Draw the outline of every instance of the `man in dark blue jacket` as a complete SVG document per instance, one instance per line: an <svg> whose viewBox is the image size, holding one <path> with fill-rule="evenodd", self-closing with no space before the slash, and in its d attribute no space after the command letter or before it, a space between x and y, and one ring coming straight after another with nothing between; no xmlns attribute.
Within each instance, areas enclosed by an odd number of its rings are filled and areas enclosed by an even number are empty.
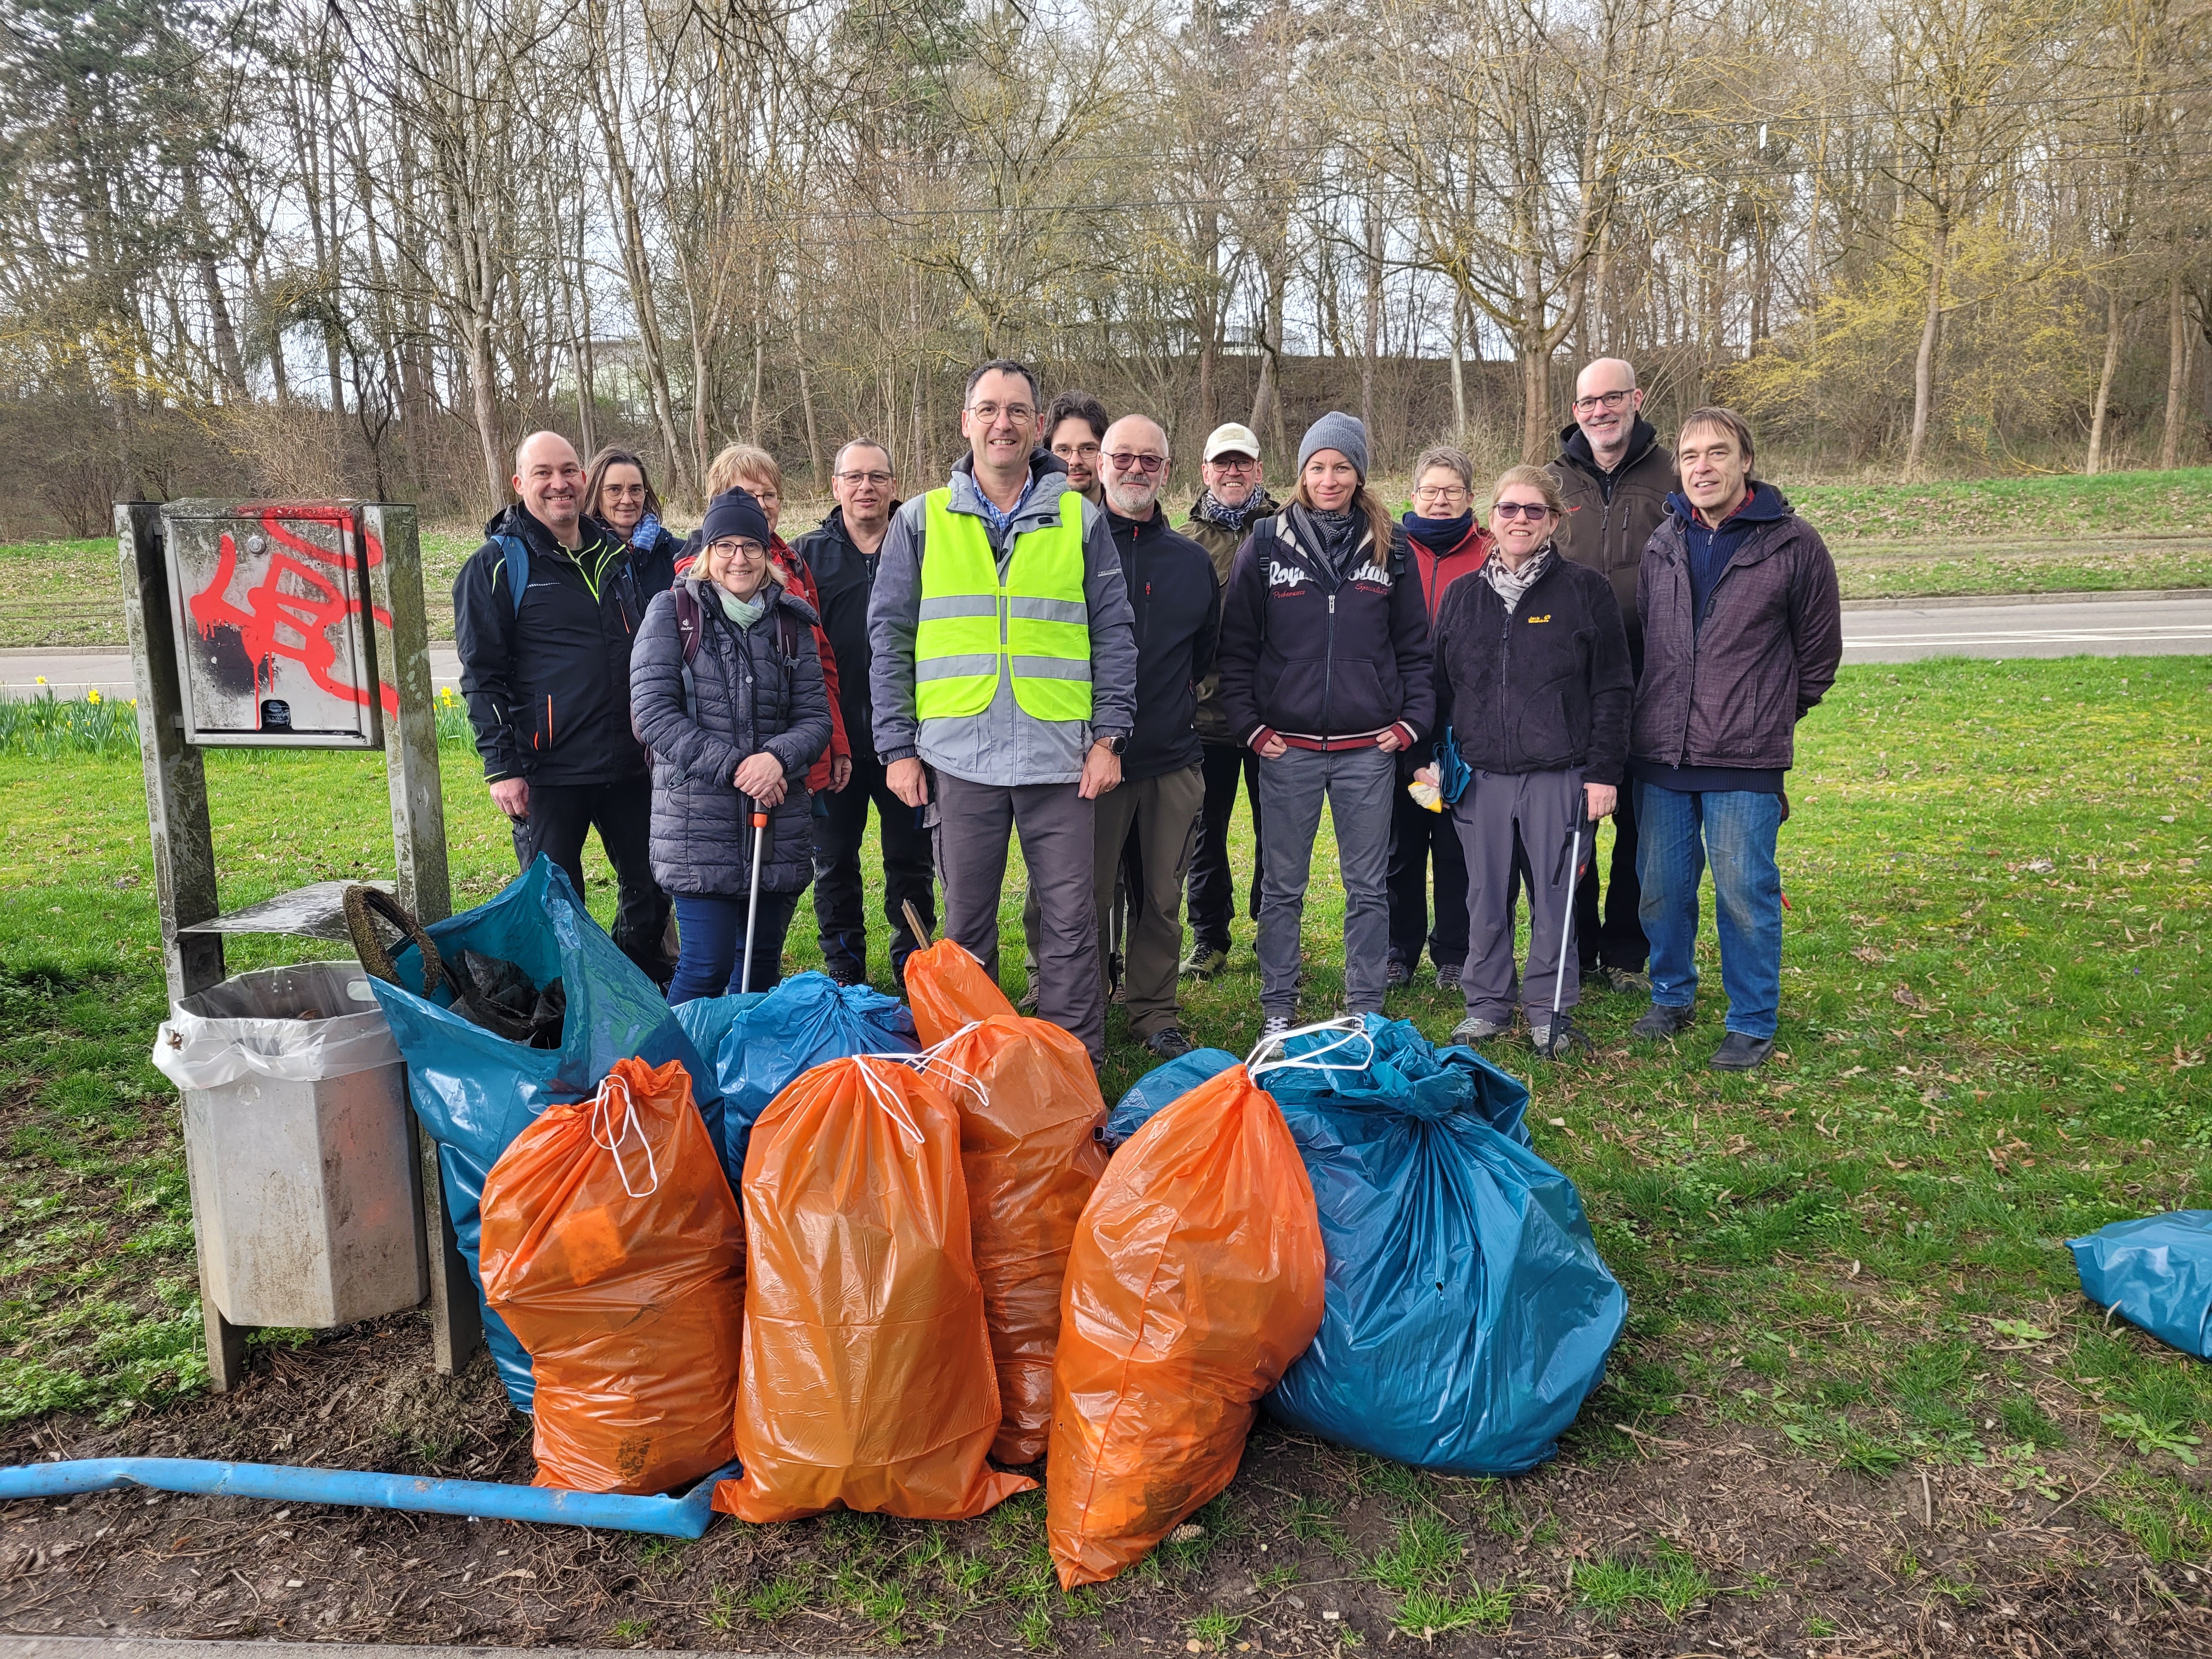
<svg viewBox="0 0 2212 1659"><path fill-rule="evenodd" d="M517 451L513 485L520 500L491 519L485 543L461 568L453 588L462 685L492 799L510 821L518 862L526 869L542 851L565 872L580 898L585 891L580 855L586 830L596 828L618 884L614 942L663 985L672 971L661 947L670 903L652 877L648 852L651 797L646 753L630 729L630 652L647 603L674 581L667 554L639 553L580 511L586 477L574 447L556 432L528 436Z"/></svg>
<svg viewBox="0 0 2212 1659"><path fill-rule="evenodd" d="M793 550L813 573L822 611L822 625L840 668L839 696L854 768L846 788L817 797L814 836L814 902L825 969L842 983L865 983L869 973L861 856L871 801L877 809L884 866L884 911L889 923L892 972L902 988L906 959L919 946L904 918L909 902L927 927L935 927L932 848L920 811L893 794L874 745L867 617L881 550L898 503L893 462L886 447L864 437L845 443L833 463L831 483L836 506L818 528L796 542Z"/></svg>
<svg viewBox="0 0 2212 1659"><path fill-rule="evenodd" d="M1126 842L1133 836L1141 852L1124 950L1124 999L1131 1034L1162 1059L1177 1058L1193 1047L1180 1026L1176 981L1182 944L1181 897L1204 794L1200 747L1194 726L1195 687L1212 672L1220 622L1219 595L1211 560L1203 546L1174 531L1158 506L1172 459L1164 428L1146 416L1129 416L1110 426L1100 450L1107 517L1121 560L1134 621L1137 656L1134 725L1123 760L1123 784L1097 803L1095 896L1103 942Z"/></svg>

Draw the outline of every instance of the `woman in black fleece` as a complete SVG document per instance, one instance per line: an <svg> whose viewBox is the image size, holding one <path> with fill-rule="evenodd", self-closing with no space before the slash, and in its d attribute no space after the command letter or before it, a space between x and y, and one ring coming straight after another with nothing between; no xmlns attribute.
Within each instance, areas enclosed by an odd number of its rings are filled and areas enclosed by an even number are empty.
<svg viewBox="0 0 2212 1659"><path fill-rule="evenodd" d="M1298 486L1285 512L1257 523L1237 554L1224 601L1218 702L1232 732L1257 753L1262 878L1256 945L1262 972L1263 1036L1279 1034L1297 1022L1301 921L1313 846L1325 799L1332 818L1345 890L1344 1008L1352 1014L1382 1011L1388 986L1389 920L1386 884L1397 752L1424 739L1432 722L1431 667L1422 596L1407 557L1404 533L1366 486L1366 430L1355 416L1332 411L1310 428L1301 445Z"/></svg>
<svg viewBox="0 0 2212 1659"><path fill-rule="evenodd" d="M1605 574L1561 557L1552 542L1564 510L1557 480L1540 466L1510 467L1492 492L1492 553L1480 570L1449 588L1437 615L1434 645L1438 732L1449 732L1471 775L1452 807L1468 866L1470 945L1460 980L1467 1012L1452 1040L1469 1043L1501 1034L1513 1021L1515 869L1517 863L1531 893L1531 939L1521 997L1537 1050L1555 1056L1582 1039L1566 1016L1580 996L1577 958L1561 948L1577 870L1568 867L1574 830L1582 824L1581 854L1591 856L1595 821L1613 812L1625 763L1634 687L1620 606Z"/></svg>

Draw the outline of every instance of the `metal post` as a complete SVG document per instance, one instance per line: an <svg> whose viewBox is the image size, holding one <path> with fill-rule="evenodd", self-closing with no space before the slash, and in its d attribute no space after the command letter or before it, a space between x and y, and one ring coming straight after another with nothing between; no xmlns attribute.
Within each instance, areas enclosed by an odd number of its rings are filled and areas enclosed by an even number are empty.
<svg viewBox="0 0 2212 1659"><path fill-rule="evenodd" d="M378 679L397 692L398 714L382 722L399 903L426 925L452 915L452 899L416 514L410 504L361 503L356 510L356 554L366 563L372 538L381 555L368 569L370 603L391 622L370 630ZM436 1146L410 1108L410 1121L418 1163L417 1212L428 1269L434 1367L446 1376L464 1370L482 1345L482 1323L476 1289L462 1257L444 1198Z"/></svg>
<svg viewBox="0 0 2212 1659"><path fill-rule="evenodd" d="M214 986L225 976L221 935L181 933L179 929L213 919L218 913L215 864L202 750L183 740L183 707L160 527L160 503L117 503L115 513L127 629L137 692L137 720L149 813L149 830L168 995L173 1003ZM210 1279L198 1227L194 1228L210 1383L216 1392L228 1392L244 1376L244 1332L226 1320L206 1290Z"/></svg>

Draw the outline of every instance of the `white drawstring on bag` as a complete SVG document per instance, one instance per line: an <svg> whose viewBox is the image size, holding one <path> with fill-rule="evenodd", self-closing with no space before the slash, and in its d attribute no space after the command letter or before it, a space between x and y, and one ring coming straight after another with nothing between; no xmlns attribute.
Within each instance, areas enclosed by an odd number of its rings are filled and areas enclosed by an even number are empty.
<svg viewBox="0 0 2212 1659"><path fill-rule="evenodd" d="M635 1200L657 1193L659 1176L653 1152L636 1113L635 1101L626 1079L618 1073L611 1071L592 1098L589 1130L594 1143L612 1155L625 1192ZM641 1192L632 1186L620 1148L634 1132L644 1153L651 1184ZM611 1115L613 1094L619 1090L623 1115L618 1125L615 1125ZM602 1133L611 1126L611 1139Z"/></svg>
<svg viewBox="0 0 2212 1659"><path fill-rule="evenodd" d="M1376 1054L1373 1037L1366 1030L1364 1017L1350 1016L1297 1027L1274 1036L1263 1037L1252 1049L1245 1063L1248 1074L1256 1082L1261 1072L1276 1069L1309 1069L1326 1072L1364 1070L1372 1065ZM1290 1058L1282 1052L1291 1038L1322 1032L1339 1033L1339 1040L1319 1048L1310 1054ZM1351 1046L1356 1041L1364 1043L1364 1057L1357 1061L1330 1062L1327 1057ZM1277 1057L1263 1060L1261 1056L1273 1049Z"/></svg>

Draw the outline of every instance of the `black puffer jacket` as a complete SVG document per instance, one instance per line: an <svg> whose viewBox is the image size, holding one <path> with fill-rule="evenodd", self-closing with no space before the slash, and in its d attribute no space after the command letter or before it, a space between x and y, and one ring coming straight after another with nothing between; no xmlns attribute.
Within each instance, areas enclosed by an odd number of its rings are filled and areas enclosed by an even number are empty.
<svg viewBox="0 0 2212 1659"><path fill-rule="evenodd" d="M1438 732L1450 726L1462 760L1474 769L1510 775L1582 769L1588 782L1618 785L1623 778L1634 685L1620 610L1604 574L1554 554L1510 613L1489 579L1480 573L1451 584L1443 599L1434 633Z"/></svg>
<svg viewBox="0 0 2212 1659"><path fill-rule="evenodd" d="M630 694L639 732L653 752L650 856L655 880L670 893L738 897L750 890L752 830L733 776L744 758L764 749L781 761L788 783L785 799L771 813L761 881L763 890L793 891L805 888L811 874L810 799L805 775L830 741L829 708L813 635L813 609L772 580L762 585L768 608L751 629L741 630L726 617L713 585L687 576L678 586L693 592L701 607L701 638L692 668L696 702L686 709L675 591L656 597L648 610L633 659Z"/></svg>

